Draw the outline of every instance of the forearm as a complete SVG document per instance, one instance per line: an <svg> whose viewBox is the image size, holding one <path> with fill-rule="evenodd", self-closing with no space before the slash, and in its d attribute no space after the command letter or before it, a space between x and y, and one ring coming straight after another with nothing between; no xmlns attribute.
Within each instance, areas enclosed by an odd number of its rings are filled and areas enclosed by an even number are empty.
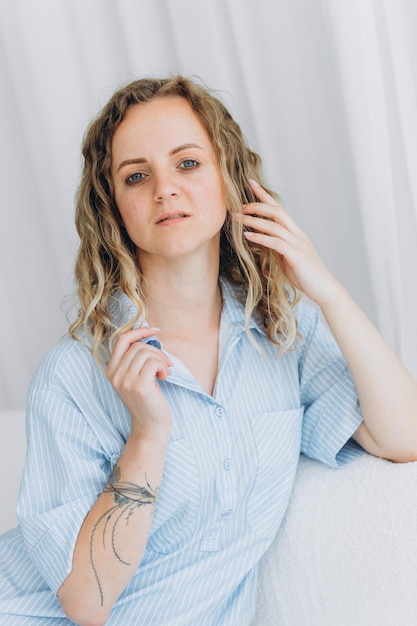
<svg viewBox="0 0 417 626"><path fill-rule="evenodd" d="M147 441L131 436L127 442L108 484L86 517L79 534L74 552L72 571L61 586L57 595L63 609L67 616L78 624L105 624L115 602L135 572L143 556L151 528L157 493L162 477L166 451L166 440L154 441Z"/></svg>
<svg viewBox="0 0 417 626"><path fill-rule="evenodd" d="M394 460L417 460L417 384L366 317L356 305L344 289L334 278L322 261L306 235L276 200L256 183L252 182L252 189L260 202L250 203L243 207L243 223L249 230L243 232L249 242L269 248L278 254L287 277L292 283L320 306L331 330L344 355L354 379L359 397L364 423L355 434L355 438L370 452Z"/></svg>
<svg viewBox="0 0 417 626"><path fill-rule="evenodd" d="M355 438L374 454L401 461L414 460L417 454L417 384L400 361L375 328L341 285L335 281L331 297L320 303L321 308L328 324L343 353L354 379L366 428L373 441L369 440L366 432L362 427Z"/></svg>

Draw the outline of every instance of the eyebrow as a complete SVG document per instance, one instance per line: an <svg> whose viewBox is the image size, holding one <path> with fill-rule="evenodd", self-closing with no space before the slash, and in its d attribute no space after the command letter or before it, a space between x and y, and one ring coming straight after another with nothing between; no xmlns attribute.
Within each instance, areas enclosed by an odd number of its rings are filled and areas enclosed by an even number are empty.
<svg viewBox="0 0 417 626"><path fill-rule="evenodd" d="M192 148L196 148L202 150L204 149L197 144L193 143L187 143L176 147L169 151L169 156L172 156L184 150ZM146 159L138 157L139 158L134 158L125 160L120 163L116 171L118 172L121 168L127 165L133 164L137 164L146 163Z"/></svg>

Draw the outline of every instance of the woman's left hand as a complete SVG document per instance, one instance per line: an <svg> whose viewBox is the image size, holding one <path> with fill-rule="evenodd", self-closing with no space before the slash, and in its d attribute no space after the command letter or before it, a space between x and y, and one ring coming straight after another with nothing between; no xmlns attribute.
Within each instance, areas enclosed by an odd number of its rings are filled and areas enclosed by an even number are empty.
<svg viewBox="0 0 417 626"><path fill-rule="evenodd" d="M320 306L328 325L344 356L354 380L364 421L352 437L366 450L372 454L397 462L417 461L417 385L400 361L342 286L333 276L321 260L308 238L276 200L257 184L253 184L252 188L259 201L245 205L243 212L243 226L254 231L244 233L248 241L271 249L281 258L286 275L295 285Z"/></svg>
<svg viewBox="0 0 417 626"><path fill-rule="evenodd" d="M280 256L286 275L291 282L311 299L320 305L329 299L338 283L321 259L307 236L276 200L257 183L251 181L252 188L260 202L245 204L243 211L243 225L252 231L243 231L247 240L275 251Z"/></svg>

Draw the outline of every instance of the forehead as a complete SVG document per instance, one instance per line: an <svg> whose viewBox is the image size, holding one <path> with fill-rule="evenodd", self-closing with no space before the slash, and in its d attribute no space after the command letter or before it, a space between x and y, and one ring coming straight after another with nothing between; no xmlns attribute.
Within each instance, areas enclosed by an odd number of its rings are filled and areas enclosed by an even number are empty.
<svg viewBox="0 0 417 626"><path fill-rule="evenodd" d="M170 149L182 143L198 142L211 145L210 137L203 123L185 98L174 96L166 96L168 97L157 98L145 103L135 104L128 109L122 121L114 133L112 145L113 153L126 150L157 147Z"/></svg>

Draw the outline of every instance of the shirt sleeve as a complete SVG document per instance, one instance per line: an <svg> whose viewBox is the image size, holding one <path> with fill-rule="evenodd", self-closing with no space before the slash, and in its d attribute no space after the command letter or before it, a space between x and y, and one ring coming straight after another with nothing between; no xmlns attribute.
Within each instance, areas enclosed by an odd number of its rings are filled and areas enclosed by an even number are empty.
<svg viewBox="0 0 417 626"><path fill-rule="evenodd" d="M18 500L17 513L27 549L33 562L50 587L55 593L71 570L73 553L80 528L84 519L106 483L117 457L113 458L103 450L97 436L74 401L53 389L45 389L32 386L29 394L26 420L27 438L27 457Z"/></svg>
<svg viewBox="0 0 417 626"><path fill-rule="evenodd" d="M365 452L351 437L363 421L357 393L353 379L340 349L328 328L319 310L314 305L302 300L298 306L297 315L300 332L302 336L299 360L299 370L301 401L304 411L301 450L308 457L319 460L332 467L340 467Z"/></svg>

